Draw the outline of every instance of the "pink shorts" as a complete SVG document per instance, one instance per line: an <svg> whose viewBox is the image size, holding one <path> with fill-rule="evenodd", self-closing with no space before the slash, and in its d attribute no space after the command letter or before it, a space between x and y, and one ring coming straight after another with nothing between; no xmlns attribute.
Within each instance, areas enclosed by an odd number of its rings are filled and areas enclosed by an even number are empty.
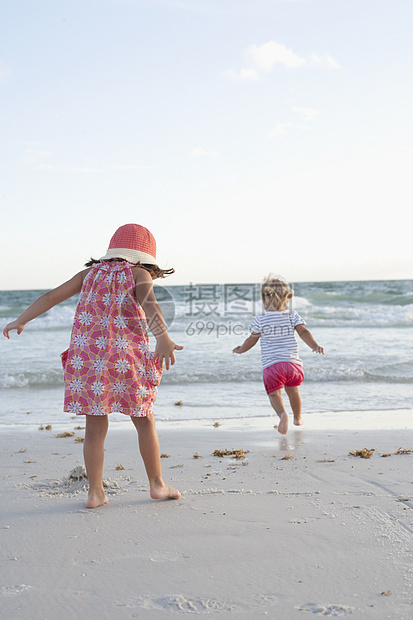
<svg viewBox="0 0 413 620"><path fill-rule="evenodd" d="M264 384L267 394L269 394L277 390L281 389L285 386L290 387L301 385L304 379L304 373L302 367L298 364L290 362L279 362L268 367L263 370L263 378Z"/></svg>

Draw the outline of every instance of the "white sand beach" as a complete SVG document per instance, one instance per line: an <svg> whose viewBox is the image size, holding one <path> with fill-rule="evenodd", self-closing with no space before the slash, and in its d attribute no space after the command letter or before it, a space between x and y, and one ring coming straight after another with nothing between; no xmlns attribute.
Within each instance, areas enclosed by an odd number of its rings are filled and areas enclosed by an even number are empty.
<svg viewBox="0 0 413 620"><path fill-rule="evenodd" d="M84 507L86 483L81 474L83 429L82 418L73 421L73 436L57 438L58 430L5 430L0 437L2 493L0 530L2 555L0 615L8 620L18 619L125 618L158 619L191 615L254 619L266 616L283 620L321 616L409 620L413 614L413 425L406 426L410 411L383 412L351 414L351 424L345 413L307 416L303 428L292 427L285 438L274 429L275 418L225 420L214 428L212 421L158 423L164 478L183 492L181 500L151 501L133 427L109 428L104 469L109 504L90 511ZM212 456L215 450L244 451L238 455ZM369 459L348 454L363 449L373 450Z"/></svg>

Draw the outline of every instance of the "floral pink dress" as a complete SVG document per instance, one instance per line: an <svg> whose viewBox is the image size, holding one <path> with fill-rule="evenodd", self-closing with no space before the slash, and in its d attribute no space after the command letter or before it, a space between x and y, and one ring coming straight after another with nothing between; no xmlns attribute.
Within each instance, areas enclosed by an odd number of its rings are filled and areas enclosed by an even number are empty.
<svg viewBox="0 0 413 620"><path fill-rule="evenodd" d="M62 354L65 384L64 411L78 415L106 415L112 412L119 412L127 415L140 417L152 414L162 370L154 360L149 346L148 329L144 312L135 299L135 283L130 264L126 262L101 262L94 265L85 277L76 310L69 349Z"/></svg>

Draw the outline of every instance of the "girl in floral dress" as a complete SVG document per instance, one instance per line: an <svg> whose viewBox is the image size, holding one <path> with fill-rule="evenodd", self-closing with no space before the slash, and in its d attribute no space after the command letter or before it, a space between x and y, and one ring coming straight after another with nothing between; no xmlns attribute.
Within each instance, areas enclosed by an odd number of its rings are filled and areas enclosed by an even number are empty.
<svg viewBox="0 0 413 620"><path fill-rule="evenodd" d="M156 265L156 243L151 233L145 228L136 224L127 224L119 228L112 237L107 253L98 262L92 258L85 269L57 288L41 296L14 321L6 326L3 333L9 339L9 331L15 329L19 335L27 323L73 295L80 293L68 350L61 355L65 374L65 388L64 411L74 414L87 416L84 446L84 457L89 483L89 491L86 507L93 508L108 502L102 483L104 444L108 428L108 413L117 412L129 415L138 432L140 450L149 480L151 498L158 499L167 497L179 499L179 491L167 485L162 479L158 438L154 420L153 409L164 363L167 370L175 361L175 351L183 348L171 340L153 290L153 280L174 272L162 270ZM151 353L148 336L148 324L156 340L155 352Z"/></svg>

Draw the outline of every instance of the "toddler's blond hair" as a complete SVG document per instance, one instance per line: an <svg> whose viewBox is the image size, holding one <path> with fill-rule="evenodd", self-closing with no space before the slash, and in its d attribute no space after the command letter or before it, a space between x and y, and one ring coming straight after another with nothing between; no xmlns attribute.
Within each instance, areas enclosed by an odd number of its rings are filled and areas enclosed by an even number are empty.
<svg viewBox="0 0 413 620"><path fill-rule="evenodd" d="M276 277L271 274L264 280L260 290L263 302L266 310L271 309L278 311L282 311L286 309L289 301L293 296L294 292L289 285L283 278L278 276Z"/></svg>

